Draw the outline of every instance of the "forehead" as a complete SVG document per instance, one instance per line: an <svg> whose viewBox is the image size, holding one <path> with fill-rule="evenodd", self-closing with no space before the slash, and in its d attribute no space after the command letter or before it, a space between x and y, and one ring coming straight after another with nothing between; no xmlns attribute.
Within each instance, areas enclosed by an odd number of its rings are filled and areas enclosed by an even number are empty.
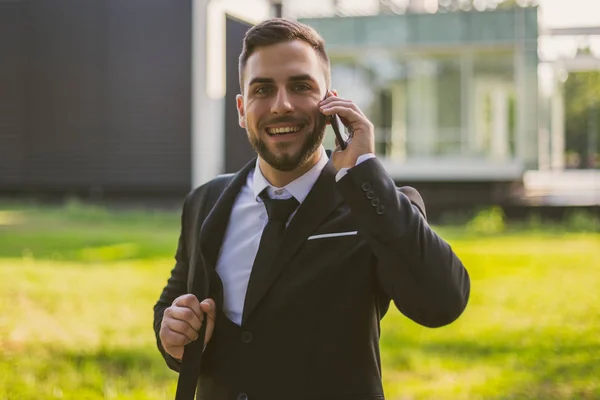
<svg viewBox="0 0 600 400"><path fill-rule="evenodd" d="M257 48L250 56L247 61L244 72L244 81L246 84L254 78L259 77L272 79L276 81L285 81L291 76L308 74L318 80L320 84L325 85L325 75L323 66L315 50L306 42L298 40L288 42L280 43L273 45Z"/></svg>

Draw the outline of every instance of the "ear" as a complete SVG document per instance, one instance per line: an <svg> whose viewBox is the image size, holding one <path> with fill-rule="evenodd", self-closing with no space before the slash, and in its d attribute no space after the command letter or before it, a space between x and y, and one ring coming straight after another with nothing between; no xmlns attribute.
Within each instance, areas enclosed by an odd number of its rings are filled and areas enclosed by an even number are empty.
<svg viewBox="0 0 600 400"><path fill-rule="evenodd" d="M243 97L240 93L236 97L236 103L238 114L240 127L245 128L246 128L246 122Z"/></svg>

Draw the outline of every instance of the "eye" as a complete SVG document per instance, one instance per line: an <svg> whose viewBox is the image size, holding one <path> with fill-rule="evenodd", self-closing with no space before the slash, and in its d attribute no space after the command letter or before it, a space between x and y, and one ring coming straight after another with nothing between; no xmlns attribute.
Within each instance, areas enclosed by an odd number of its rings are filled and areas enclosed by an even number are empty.
<svg viewBox="0 0 600 400"><path fill-rule="evenodd" d="M272 88L269 86L258 86L254 91L255 94L263 95L268 94L272 91Z"/></svg>
<svg viewBox="0 0 600 400"><path fill-rule="evenodd" d="M294 88L297 91L307 91L311 89L311 88L308 84L302 83L295 85Z"/></svg>

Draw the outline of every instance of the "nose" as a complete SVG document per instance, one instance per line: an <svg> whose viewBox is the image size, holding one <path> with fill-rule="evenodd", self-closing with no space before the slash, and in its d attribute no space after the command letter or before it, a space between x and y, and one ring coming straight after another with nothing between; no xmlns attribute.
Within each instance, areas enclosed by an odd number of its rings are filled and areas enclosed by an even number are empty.
<svg viewBox="0 0 600 400"><path fill-rule="evenodd" d="M293 111L293 107L290 101L289 95L286 90L279 90L274 98L274 100L270 111L274 114L284 115Z"/></svg>

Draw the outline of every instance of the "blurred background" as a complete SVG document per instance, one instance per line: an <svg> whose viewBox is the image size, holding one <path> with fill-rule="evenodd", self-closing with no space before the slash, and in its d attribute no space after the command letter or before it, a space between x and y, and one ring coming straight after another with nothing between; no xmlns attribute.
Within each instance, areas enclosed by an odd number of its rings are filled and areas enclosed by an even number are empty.
<svg viewBox="0 0 600 400"><path fill-rule="evenodd" d="M356 102L376 126L376 152L397 184L414 186L423 194L432 226L453 246L472 276L472 299L464 315L451 326L433 330L420 327L393 311L384 318L381 343L385 389L388 399L600 399L600 91L600 0L579 0L0 0L0 399L173 399L177 375L166 367L156 348L152 325L152 308L172 269L182 200L188 191L221 173L236 171L254 155L238 122L234 97L239 92L237 62L245 30L269 16L285 16L312 25L324 38L332 63L332 81L339 94ZM326 147L333 147L332 133L326 135Z"/></svg>

